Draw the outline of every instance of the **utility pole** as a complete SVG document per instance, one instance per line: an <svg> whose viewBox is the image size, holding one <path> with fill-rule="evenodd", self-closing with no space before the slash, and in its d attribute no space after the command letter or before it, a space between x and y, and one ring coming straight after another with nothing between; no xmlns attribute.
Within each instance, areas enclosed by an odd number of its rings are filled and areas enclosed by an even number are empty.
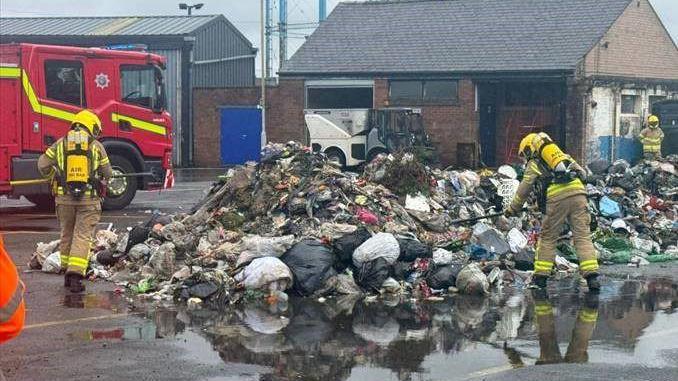
<svg viewBox="0 0 678 381"><path fill-rule="evenodd" d="M266 42L265 29L266 19L265 0L260 0L260 15L261 19L260 32L261 41L260 45L261 57L261 95L260 99L261 111L261 116L262 120L261 124L262 128L261 133L261 146L263 147L266 143L266 79L267 81L266 72L266 57L267 53L265 47Z"/></svg>
<svg viewBox="0 0 678 381"><path fill-rule="evenodd" d="M287 57L287 0L279 0L279 64L280 69Z"/></svg>
<svg viewBox="0 0 678 381"><path fill-rule="evenodd" d="M320 23L321 22L325 20L327 11L326 9L327 1L325 0L319 0L319 5L318 7L319 11L319 15L318 19Z"/></svg>
<svg viewBox="0 0 678 381"><path fill-rule="evenodd" d="M265 8L266 7L265 13L266 23L265 29L266 37L265 47L266 53L266 72L265 77L270 79L272 70L272 56L273 58L272 50L272 35L273 31L272 20L272 0L266 0Z"/></svg>

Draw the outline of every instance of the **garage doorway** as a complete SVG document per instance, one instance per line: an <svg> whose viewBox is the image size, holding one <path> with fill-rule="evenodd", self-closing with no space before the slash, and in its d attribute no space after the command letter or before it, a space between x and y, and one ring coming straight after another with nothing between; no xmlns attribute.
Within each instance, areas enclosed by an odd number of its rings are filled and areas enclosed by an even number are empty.
<svg viewBox="0 0 678 381"><path fill-rule="evenodd" d="M565 141L565 110L566 88L565 83L561 81L501 81L499 82L484 82L478 83L479 130L483 162L486 166L495 167L500 165L519 162L518 151L520 140L528 134L534 132L546 132L557 142L562 145Z"/></svg>

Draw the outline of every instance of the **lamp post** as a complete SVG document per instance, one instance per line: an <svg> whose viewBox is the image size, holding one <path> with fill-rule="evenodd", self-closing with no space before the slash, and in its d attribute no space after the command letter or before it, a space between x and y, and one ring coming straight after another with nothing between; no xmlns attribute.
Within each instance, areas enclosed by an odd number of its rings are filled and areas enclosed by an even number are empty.
<svg viewBox="0 0 678 381"><path fill-rule="evenodd" d="M192 10L194 9L198 10L202 8L204 5L204 3L199 3L191 5L189 5L185 3L180 3L179 5L179 9L183 10L187 10L188 17L192 15Z"/></svg>

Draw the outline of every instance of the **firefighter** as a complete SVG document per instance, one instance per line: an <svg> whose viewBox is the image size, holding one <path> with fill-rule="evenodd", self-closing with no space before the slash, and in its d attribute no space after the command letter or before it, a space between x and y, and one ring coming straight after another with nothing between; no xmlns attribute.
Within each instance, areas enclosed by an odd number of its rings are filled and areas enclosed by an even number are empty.
<svg viewBox="0 0 678 381"><path fill-rule="evenodd" d="M64 285L73 293L83 292L85 288L82 282L88 268L94 230L101 216L101 198L106 181L112 176L112 169L104 147L97 139L101 132L101 122L95 114L88 110L84 110L75 115L68 134L57 141L39 158L38 168L42 175L52 179L52 190L56 200L56 211L61 227L61 238L60 247L61 271L65 272Z"/></svg>
<svg viewBox="0 0 678 381"><path fill-rule="evenodd" d="M23 328L25 316L25 307L23 298L24 290L24 285L19 279L17 270L11 258L5 250L3 241L0 235L0 344L9 340L17 336ZM0 378L2 377L0 372Z"/></svg>
<svg viewBox="0 0 678 381"><path fill-rule="evenodd" d="M541 296L535 296L535 317L538 328L538 332L540 351L539 359L536 361L536 365L563 363L584 363L588 362L588 347L598 316L598 305L599 303L597 294L587 294L585 297L584 305L580 307L577 316L565 357L563 358L561 354L557 339L557 333L555 327L555 318L552 306L548 299Z"/></svg>
<svg viewBox="0 0 678 381"><path fill-rule="evenodd" d="M643 155L646 160L658 160L661 156L661 146L664 135L663 131L659 127L660 122L658 117L654 115L649 115L647 122L647 127L640 132L639 139L643 147Z"/></svg>
<svg viewBox="0 0 678 381"><path fill-rule="evenodd" d="M588 285L590 291L598 292L600 288L597 256L591 240L590 227L591 218L587 206L587 192L584 184L585 172L570 156L566 154L545 133L533 134L526 135L521 142L519 148L519 155L527 161L524 176L510 205L505 212L506 216L515 216L522 208L529 194L536 188L540 208L544 216L542 223L540 237L535 255L533 285L544 289L554 266L556 244L564 223L568 223L572 232L576 252L579 257L579 268Z"/></svg>

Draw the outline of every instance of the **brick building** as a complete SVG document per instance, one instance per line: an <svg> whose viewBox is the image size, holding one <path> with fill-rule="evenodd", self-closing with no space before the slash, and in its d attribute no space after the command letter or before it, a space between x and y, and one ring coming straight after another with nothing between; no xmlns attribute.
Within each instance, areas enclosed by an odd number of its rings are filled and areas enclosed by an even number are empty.
<svg viewBox="0 0 678 381"><path fill-rule="evenodd" d="M468 165L481 160L489 166L515 160L518 141L529 131L547 131L578 159L633 157L637 148L634 138L651 109L651 103L664 99L678 99L678 48L647 0L542 0L538 2L519 0L402 0L394 1L340 3L281 69L278 86L269 89L266 127L270 141L305 140L304 110L321 109L377 108L396 106L420 108L428 131L445 164ZM208 108L244 100L247 96L258 97L252 90L241 89L232 91L196 91L195 101ZM209 130L208 125L196 119L196 125Z"/></svg>

